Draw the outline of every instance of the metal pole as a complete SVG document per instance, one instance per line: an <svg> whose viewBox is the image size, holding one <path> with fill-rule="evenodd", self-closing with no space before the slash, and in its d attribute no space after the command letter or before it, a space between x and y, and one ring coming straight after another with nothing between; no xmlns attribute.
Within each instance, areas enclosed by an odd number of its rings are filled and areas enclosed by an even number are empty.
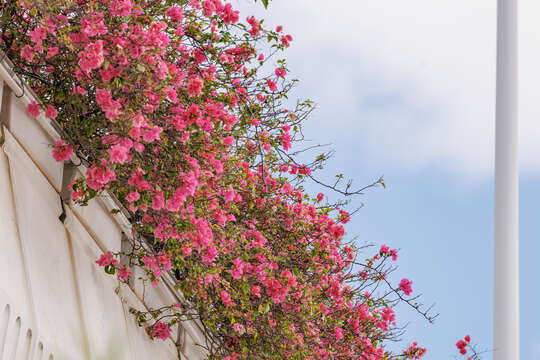
<svg viewBox="0 0 540 360"><path fill-rule="evenodd" d="M493 324L494 360L519 360L519 296L518 197L518 75L518 17L517 10L518 0L498 0L497 27L496 130L495 161L495 201L494 224L494 305Z"/></svg>

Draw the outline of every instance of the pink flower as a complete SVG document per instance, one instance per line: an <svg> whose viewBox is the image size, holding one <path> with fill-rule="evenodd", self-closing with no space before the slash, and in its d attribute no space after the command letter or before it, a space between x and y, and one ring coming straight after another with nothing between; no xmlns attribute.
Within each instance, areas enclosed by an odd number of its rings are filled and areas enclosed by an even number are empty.
<svg viewBox="0 0 540 360"><path fill-rule="evenodd" d="M114 1L111 7L111 14L114 16L129 16L131 12L131 10L133 6L132 2L129 0L116 0L118 1Z"/></svg>
<svg viewBox="0 0 540 360"><path fill-rule="evenodd" d="M58 113L58 112L53 106L49 105L46 110L45 112L45 116L50 119L54 119L57 117Z"/></svg>
<svg viewBox="0 0 540 360"><path fill-rule="evenodd" d="M48 59L52 57L53 57L59 53L59 48L57 47L51 47L47 49L49 50L48 51L46 57Z"/></svg>
<svg viewBox="0 0 540 360"><path fill-rule="evenodd" d="M90 188L96 190L100 190L110 182L116 179L116 174L109 168L105 166L98 166L92 165L87 171L87 183Z"/></svg>
<svg viewBox="0 0 540 360"><path fill-rule="evenodd" d="M107 91L103 89L98 89L96 92L96 101L101 108L105 113L105 117L110 120L112 120L116 118L120 115L122 107L118 101L112 99L112 95Z"/></svg>
<svg viewBox="0 0 540 360"><path fill-rule="evenodd" d="M339 341L339 340L343 339L343 329L337 326L334 329L335 338Z"/></svg>
<svg viewBox="0 0 540 360"><path fill-rule="evenodd" d="M69 145L64 144L62 140L57 140L57 141L54 148L53 149L52 154L54 159L59 162L63 161L67 161L70 159L73 152L73 148Z"/></svg>
<svg viewBox="0 0 540 360"><path fill-rule="evenodd" d="M281 32L283 28L283 26L279 25L276 27L276 32Z"/></svg>
<svg viewBox="0 0 540 360"><path fill-rule="evenodd" d="M287 132L283 132L280 137L282 144L284 150L287 151L291 148L292 144L291 141L292 139L289 133Z"/></svg>
<svg viewBox="0 0 540 360"><path fill-rule="evenodd" d="M181 7L177 6L173 6L168 9L167 14L173 21L180 22L183 20L183 10Z"/></svg>
<svg viewBox="0 0 540 360"><path fill-rule="evenodd" d="M164 89L167 96L167 99L173 103L178 103L178 95L175 89L170 87L168 87Z"/></svg>
<svg viewBox="0 0 540 360"><path fill-rule="evenodd" d="M234 279L239 279L241 278L243 274L243 270L244 266L241 259L240 258L236 258L233 262L235 266L235 268L231 270L231 274Z"/></svg>
<svg viewBox="0 0 540 360"><path fill-rule="evenodd" d="M28 32L33 43L41 45L43 40L47 37L47 32L45 28L39 27L35 29Z"/></svg>
<svg viewBox="0 0 540 360"><path fill-rule="evenodd" d="M127 200L125 201L132 202L137 201L140 197L140 196L139 192L135 191L126 195L125 199Z"/></svg>
<svg viewBox="0 0 540 360"><path fill-rule="evenodd" d="M166 340L170 336L171 332L171 330L169 326L159 321L157 321L152 327L148 327L147 330L152 337L156 337L162 340Z"/></svg>
<svg viewBox="0 0 540 360"><path fill-rule="evenodd" d="M203 261L206 265L212 265L218 253L217 248L211 245L210 244L207 248L207 249L203 256L201 257Z"/></svg>
<svg viewBox="0 0 540 360"><path fill-rule="evenodd" d="M232 6L230 3L226 3L224 7L221 16L225 24L233 24L239 21L239 11L237 10L233 10Z"/></svg>
<svg viewBox="0 0 540 360"><path fill-rule="evenodd" d="M261 298L261 293L260 295L261 287L257 285L253 285L250 291L252 295L257 297L260 298Z"/></svg>
<svg viewBox="0 0 540 360"><path fill-rule="evenodd" d="M249 31L250 35L251 35L254 37L258 35L260 31L261 27L260 23L258 20L257 21L253 15L245 20L251 25L251 29Z"/></svg>
<svg viewBox="0 0 540 360"><path fill-rule="evenodd" d="M169 271L173 268L172 267L171 255L167 254L160 254L157 258L158 262L161 266L161 268L165 271Z"/></svg>
<svg viewBox="0 0 540 360"><path fill-rule="evenodd" d="M108 30L104 23L104 17L102 13L89 13L81 22L81 33L85 34L86 36L91 37L98 35L102 35L107 34Z"/></svg>
<svg viewBox="0 0 540 360"><path fill-rule="evenodd" d="M85 51L81 51L78 55L79 59L79 65L82 70L87 73L102 66L104 62L103 40L98 40L89 44L85 47Z"/></svg>
<svg viewBox="0 0 540 360"><path fill-rule="evenodd" d="M231 189L231 190L225 192L224 195L224 200L225 202L229 202L233 201L236 195L236 193L235 191Z"/></svg>
<svg viewBox="0 0 540 360"><path fill-rule="evenodd" d="M85 95L87 92L84 88L78 85L77 85L73 92L73 94L76 94Z"/></svg>
<svg viewBox="0 0 540 360"><path fill-rule="evenodd" d="M467 349L466 349L468 341L467 342L463 340L459 340L456 344L456 346L459 350L459 352L463 355L467 354ZM470 336L469 339L470 341Z"/></svg>
<svg viewBox="0 0 540 360"><path fill-rule="evenodd" d="M277 68L276 70L275 68L275 72L276 76L280 77L284 77L286 75L286 71L285 70L281 68Z"/></svg>
<svg viewBox="0 0 540 360"><path fill-rule="evenodd" d="M229 293L225 291L223 291L219 294L222 301L225 305L229 307L230 306L234 306L235 304L231 299Z"/></svg>
<svg viewBox="0 0 540 360"><path fill-rule="evenodd" d="M225 137L223 140L224 145L229 146L233 144L234 142L234 138L232 136L228 136L229 137Z"/></svg>
<svg viewBox="0 0 540 360"><path fill-rule="evenodd" d="M117 144L108 149L107 151L109 155L110 161L113 163L119 163L123 164L124 163L128 160L129 156L129 149L119 144Z"/></svg>
<svg viewBox="0 0 540 360"><path fill-rule="evenodd" d="M135 115L133 118L133 126L137 128L146 127L148 126L147 120L140 110L135 114Z"/></svg>
<svg viewBox="0 0 540 360"><path fill-rule="evenodd" d="M216 10L216 7L213 1L209 0L205 0L203 3L203 12L204 16L209 17L211 17Z"/></svg>
<svg viewBox="0 0 540 360"><path fill-rule="evenodd" d="M118 260L114 259L112 254L109 252L105 253L107 254L102 254L98 260L96 260L96 263L100 266L107 266L111 265L115 266L118 265Z"/></svg>
<svg viewBox="0 0 540 360"><path fill-rule="evenodd" d="M236 323L233 326L233 330L240 334L241 335L245 333L245 328L242 324Z"/></svg>
<svg viewBox="0 0 540 360"><path fill-rule="evenodd" d="M118 270L118 278L123 280L126 281L127 281L129 276L132 272L131 269L124 266Z"/></svg>
<svg viewBox="0 0 540 360"><path fill-rule="evenodd" d="M319 202L323 200L324 196L324 194L320 193L318 193L317 196L317 201Z"/></svg>
<svg viewBox="0 0 540 360"><path fill-rule="evenodd" d="M423 357L426 353L428 351L424 348L419 348L417 342L413 342L403 353L406 357L406 358L413 359L419 359Z"/></svg>
<svg viewBox="0 0 540 360"><path fill-rule="evenodd" d="M152 203L151 205L152 209L157 211L158 210L162 209L164 205L164 195L162 191L157 191L153 199L152 198Z"/></svg>
<svg viewBox="0 0 540 360"><path fill-rule="evenodd" d="M155 278L159 278L162 276L162 272L159 266L158 260L154 257L153 257L146 256L141 258L141 261L152 271Z"/></svg>
<svg viewBox="0 0 540 360"><path fill-rule="evenodd" d="M290 35L286 35L281 37L281 42L284 47L289 47L292 40L292 36Z"/></svg>
<svg viewBox="0 0 540 360"><path fill-rule="evenodd" d="M113 78L119 76L120 74L120 70L117 68L112 67L114 66L109 65L107 69L104 69L100 71L100 74L103 80L103 81L108 82Z"/></svg>
<svg viewBox="0 0 540 360"><path fill-rule="evenodd" d="M408 296L412 293L412 286L411 288L412 282L407 279L402 279L399 284L399 288Z"/></svg>
<svg viewBox="0 0 540 360"><path fill-rule="evenodd" d="M276 86L275 82L271 81L273 80L267 79L267 84L269 88L271 91L275 91L277 90L277 86Z"/></svg>
<svg viewBox="0 0 540 360"><path fill-rule="evenodd" d="M20 53L21 57L30 62L32 61L34 56L34 52L33 48L29 45L25 45L21 50Z"/></svg>
<svg viewBox="0 0 540 360"><path fill-rule="evenodd" d="M391 308L384 308L382 312L382 319L388 322L392 322L395 321L395 313L393 309Z"/></svg>
<svg viewBox="0 0 540 360"><path fill-rule="evenodd" d="M143 140L146 142L152 142L155 140L159 140L160 138L160 134L162 131L161 127L155 126L153 128L148 130L144 132L143 136Z"/></svg>
<svg viewBox="0 0 540 360"><path fill-rule="evenodd" d="M199 96L202 94L202 89L204 84L203 80L199 78L196 78L191 80L188 84L187 89L188 94L192 97Z"/></svg>
<svg viewBox="0 0 540 360"><path fill-rule="evenodd" d="M39 116L41 111L39 105L34 101L31 102L31 103L27 105L26 112L29 115L34 118L38 117Z"/></svg>

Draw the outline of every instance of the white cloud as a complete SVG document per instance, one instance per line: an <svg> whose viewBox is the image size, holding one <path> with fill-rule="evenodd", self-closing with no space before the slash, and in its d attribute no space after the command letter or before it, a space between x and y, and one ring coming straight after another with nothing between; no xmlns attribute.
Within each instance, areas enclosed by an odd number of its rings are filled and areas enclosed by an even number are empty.
<svg viewBox="0 0 540 360"><path fill-rule="evenodd" d="M338 0L273 0L266 12L258 2L255 6L242 2L240 8L245 16L255 13L273 25L282 24L295 40L287 55L293 74L301 79L303 85L297 95L310 97L320 105L315 120L318 140L324 141L323 133L351 153L352 146L374 162L415 169L436 165L461 175L483 177L490 176L493 164L496 2L485 0ZM536 21L540 15L540 3L533 0L520 2L521 60L521 158L523 172L540 174L540 100L540 89L536 91L536 84L540 84L540 28Z"/></svg>

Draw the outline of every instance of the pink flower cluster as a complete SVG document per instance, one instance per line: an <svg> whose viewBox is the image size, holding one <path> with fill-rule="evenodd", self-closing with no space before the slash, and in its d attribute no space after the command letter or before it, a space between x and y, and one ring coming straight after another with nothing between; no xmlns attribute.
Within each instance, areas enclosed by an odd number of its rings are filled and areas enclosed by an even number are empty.
<svg viewBox="0 0 540 360"><path fill-rule="evenodd" d="M202 90L204 83L202 79L198 78L194 78L189 81L187 88L187 91L189 95L189 96L194 97L200 96L202 94Z"/></svg>
<svg viewBox="0 0 540 360"><path fill-rule="evenodd" d="M163 275L162 271L170 271L172 268L171 256L167 254L161 254L157 256L145 256L141 258L141 262L145 264L145 265L152 273L155 279L159 279Z"/></svg>
<svg viewBox="0 0 540 360"><path fill-rule="evenodd" d="M152 326L146 328L147 332L153 337L160 338L158 339L164 340L168 339L170 337L171 331L169 325L159 321L158 321Z"/></svg>
<svg viewBox="0 0 540 360"><path fill-rule="evenodd" d="M411 288L412 283L413 282L407 279L402 279L399 284L399 286L400 290L404 292L404 294L408 296L412 293L412 286Z"/></svg>
<svg viewBox="0 0 540 360"><path fill-rule="evenodd" d="M110 120L114 120L120 115L122 107L120 103L112 98L112 95L107 91L103 89L98 89L96 92L96 101L101 108L105 113L106 118Z"/></svg>
<svg viewBox="0 0 540 360"><path fill-rule="evenodd" d="M254 16L253 16L246 18L246 21L250 24L251 28L249 31L250 35L254 37L255 37L258 35L259 35L261 28L260 22L257 20L256 20Z"/></svg>
<svg viewBox="0 0 540 360"><path fill-rule="evenodd" d="M36 118L40 115L41 111L39 105L34 101L33 101L27 105L26 109L26 113L31 116L31 117Z"/></svg>
<svg viewBox="0 0 540 360"><path fill-rule="evenodd" d="M105 53L103 48L104 44L103 40L98 40L94 42L87 45L86 49L82 51L78 54L79 60L79 66L83 72L87 73L102 66L104 62L104 57Z"/></svg>
<svg viewBox="0 0 540 360"><path fill-rule="evenodd" d="M118 269L118 278L124 281L127 281L132 272L131 269L124 266Z"/></svg>
<svg viewBox="0 0 540 360"><path fill-rule="evenodd" d="M397 250L395 249L390 249L390 247L384 244L382 244L379 252L380 256L391 256L393 261L396 261L398 257L397 254Z"/></svg>
<svg viewBox="0 0 540 360"><path fill-rule="evenodd" d="M112 253L108 252L106 253L101 255L99 259L95 262L100 266L107 266L111 265L116 266L118 265L118 260L114 259L114 257Z"/></svg>
<svg viewBox="0 0 540 360"><path fill-rule="evenodd" d="M456 344L456 346L461 354L463 355L467 354L467 349L466 349L469 344L471 339L469 335L466 335L463 340L460 339Z"/></svg>
<svg viewBox="0 0 540 360"><path fill-rule="evenodd" d="M101 190L107 187L110 182L116 180L116 174L107 166L103 164L97 166L93 165L89 168L88 168L86 173L87 177L86 182L88 186L92 189L97 190Z"/></svg>
<svg viewBox="0 0 540 360"><path fill-rule="evenodd" d="M71 157L73 153L73 149L71 145L69 145L65 144L62 140L57 140L57 141L52 151L53 158L57 161L59 162L64 161L68 161Z"/></svg>

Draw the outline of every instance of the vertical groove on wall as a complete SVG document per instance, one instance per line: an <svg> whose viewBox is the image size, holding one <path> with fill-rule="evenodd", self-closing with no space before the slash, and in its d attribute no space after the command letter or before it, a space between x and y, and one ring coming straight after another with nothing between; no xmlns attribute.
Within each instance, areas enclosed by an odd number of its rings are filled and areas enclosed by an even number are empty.
<svg viewBox="0 0 540 360"><path fill-rule="evenodd" d="M31 329L27 329L25 339L23 343L22 344L22 349L21 349L23 352L21 357L20 355L20 360L30 360L32 341L32 331Z"/></svg>
<svg viewBox="0 0 540 360"><path fill-rule="evenodd" d="M11 308L10 310L10 304L6 304L2 313L2 316L0 322L0 360L2 356L4 352L5 345L9 324Z"/></svg>
<svg viewBox="0 0 540 360"><path fill-rule="evenodd" d="M82 325L83 344L86 355L89 360L90 356L90 352L89 339L87 331L87 327L84 319L83 312L84 310L82 305L81 296L81 289L79 284L77 280L74 251L73 248L72 239L69 231L64 224L64 228L69 249L70 257L70 261L72 270L72 274L76 292L76 301L79 314L79 319Z"/></svg>
<svg viewBox="0 0 540 360"><path fill-rule="evenodd" d="M43 359L44 347L42 342L40 341L37 346L36 352L34 356L34 360L41 360Z"/></svg>
<svg viewBox="0 0 540 360"><path fill-rule="evenodd" d="M21 330L21 320L18 316L15 322L15 327L14 332L15 336L11 353L11 357L5 360L12 360L16 359L20 334Z"/></svg>
<svg viewBox="0 0 540 360"><path fill-rule="evenodd" d="M26 288L28 292L30 311L32 318L30 323L35 323L37 327L36 307L35 309L34 299L33 295L32 288L29 276L29 265L26 259L26 252L21 235L17 209L15 197L15 192L13 182L11 163L10 159L4 148L5 144L3 146L4 153L6 157L8 181L9 182L11 202L15 225L17 238L20 252L21 256L21 260L23 264L24 274Z"/></svg>

